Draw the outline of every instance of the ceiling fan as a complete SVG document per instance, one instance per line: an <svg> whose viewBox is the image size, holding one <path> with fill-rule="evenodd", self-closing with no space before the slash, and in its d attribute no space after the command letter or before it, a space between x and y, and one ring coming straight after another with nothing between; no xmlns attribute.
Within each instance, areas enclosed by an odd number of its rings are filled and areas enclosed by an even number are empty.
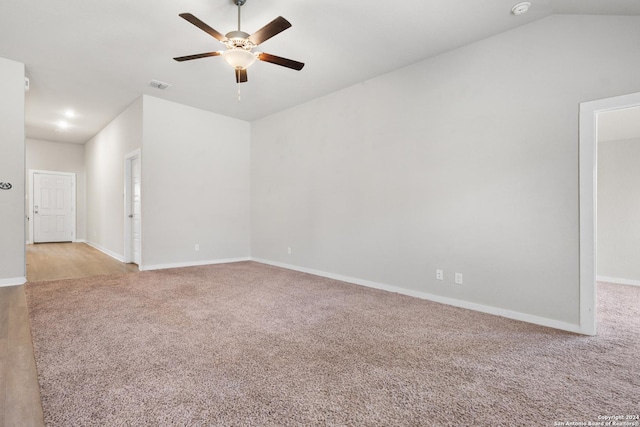
<svg viewBox="0 0 640 427"><path fill-rule="evenodd" d="M304 63L273 55L263 52L252 52L253 49L270 38L291 27L291 23L281 16L278 17L251 35L240 30L240 14L241 6L245 4L246 0L233 0L238 7L238 30L223 35L190 13L183 13L178 15L210 35L225 45L227 49L223 51L215 51L172 58L179 62L215 56L222 56L234 69L237 83L247 82L247 68L254 63L256 59L300 71L304 67Z"/></svg>

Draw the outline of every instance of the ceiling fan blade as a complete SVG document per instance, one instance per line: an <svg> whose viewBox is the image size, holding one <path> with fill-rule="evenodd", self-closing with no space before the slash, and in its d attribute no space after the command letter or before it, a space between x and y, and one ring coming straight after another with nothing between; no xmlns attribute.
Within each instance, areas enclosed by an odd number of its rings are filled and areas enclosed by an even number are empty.
<svg viewBox="0 0 640 427"><path fill-rule="evenodd" d="M178 15L215 38L222 42L227 39L226 37L202 21L200 20L190 13L182 13Z"/></svg>
<svg viewBox="0 0 640 427"><path fill-rule="evenodd" d="M235 71L237 84L238 83L243 83L248 81L247 76L247 70L245 69L236 69Z"/></svg>
<svg viewBox="0 0 640 427"><path fill-rule="evenodd" d="M217 51L215 52L210 52L191 55L172 58L176 61L180 62L190 60L203 58L208 57L219 56L223 52Z"/></svg>
<svg viewBox="0 0 640 427"><path fill-rule="evenodd" d="M296 70L301 70L305 64L300 62L262 52L257 55L258 59L262 61L268 62Z"/></svg>
<svg viewBox="0 0 640 427"><path fill-rule="evenodd" d="M283 31L292 26L291 23L284 18L280 16L275 19L254 33L250 37L249 35L249 40L256 45L258 45L278 34Z"/></svg>

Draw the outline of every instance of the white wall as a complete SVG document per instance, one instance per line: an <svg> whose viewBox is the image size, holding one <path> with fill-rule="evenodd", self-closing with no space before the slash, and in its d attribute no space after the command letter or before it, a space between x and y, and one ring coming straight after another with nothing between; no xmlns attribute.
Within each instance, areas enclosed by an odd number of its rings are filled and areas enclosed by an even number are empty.
<svg viewBox="0 0 640 427"><path fill-rule="evenodd" d="M119 259L124 259L124 156L141 147L142 191L142 269L148 269L249 258L249 221L250 183L249 148L250 128L249 123L144 95L86 144L87 242ZM200 251L194 251L197 243Z"/></svg>
<svg viewBox="0 0 640 427"><path fill-rule="evenodd" d="M175 265L186 265L249 257L250 169L250 123L144 95L144 138L142 160L142 194L143 262L144 268L157 268ZM196 243L201 247L197 253L194 248Z"/></svg>
<svg viewBox="0 0 640 427"><path fill-rule="evenodd" d="M85 189L85 149L84 145L78 144L64 143L32 139L26 138L26 180L27 190L31 185L30 181L29 170L41 170L72 173L76 173L76 240L82 240L86 239L86 212ZM33 238L30 227L28 227L28 241L32 242Z"/></svg>
<svg viewBox="0 0 640 427"><path fill-rule="evenodd" d="M597 231L597 276L624 282L640 282L640 138L635 139L600 142L598 146Z"/></svg>
<svg viewBox="0 0 640 427"><path fill-rule="evenodd" d="M87 207L86 220L86 238L87 242L123 261L124 253L124 160L126 154L141 147L142 143L142 98L139 98L85 145L86 189L86 203Z"/></svg>
<svg viewBox="0 0 640 427"><path fill-rule="evenodd" d="M24 283L26 277L25 266L25 212L24 208L25 178L24 105L24 64L0 58L0 182L7 182L12 184L12 190L0 190L0 285L12 285Z"/></svg>
<svg viewBox="0 0 640 427"><path fill-rule="evenodd" d="M345 276L531 316L547 324L570 328L579 323L578 110L580 102L640 91L636 70L640 68L640 18L557 15L450 52L252 123L251 179L252 191L252 257ZM453 272L464 272L464 285L453 285ZM435 280L435 268L445 269L445 281Z"/></svg>

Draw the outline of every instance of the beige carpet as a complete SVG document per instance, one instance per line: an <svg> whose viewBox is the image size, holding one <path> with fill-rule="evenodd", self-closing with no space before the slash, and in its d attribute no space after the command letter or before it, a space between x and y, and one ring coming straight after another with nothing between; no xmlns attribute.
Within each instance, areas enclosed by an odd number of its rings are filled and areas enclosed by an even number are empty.
<svg viewBox="0 0 640 427"><path fill-rule="evenodd" d="M26 289L46 424L54 426L136 426L140 425L237 426L326 425L373 426L540 426L563 422L596 422L603 416L639 414L640 410L640 287L605 284L599 285L599 336L586 337L251 262L28 284Z"/></svg>

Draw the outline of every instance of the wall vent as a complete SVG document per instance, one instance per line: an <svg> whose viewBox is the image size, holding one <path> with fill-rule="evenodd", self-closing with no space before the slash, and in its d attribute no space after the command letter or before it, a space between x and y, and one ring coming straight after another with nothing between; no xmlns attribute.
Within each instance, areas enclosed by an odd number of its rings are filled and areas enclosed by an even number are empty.
<svg viewBox="0 0 640 427"><path fill-rule="evenodd" d="M171 86L170 84L156 80L151 80L151 83L150 81L149 86L162 90L164 90Z"/></svg>

